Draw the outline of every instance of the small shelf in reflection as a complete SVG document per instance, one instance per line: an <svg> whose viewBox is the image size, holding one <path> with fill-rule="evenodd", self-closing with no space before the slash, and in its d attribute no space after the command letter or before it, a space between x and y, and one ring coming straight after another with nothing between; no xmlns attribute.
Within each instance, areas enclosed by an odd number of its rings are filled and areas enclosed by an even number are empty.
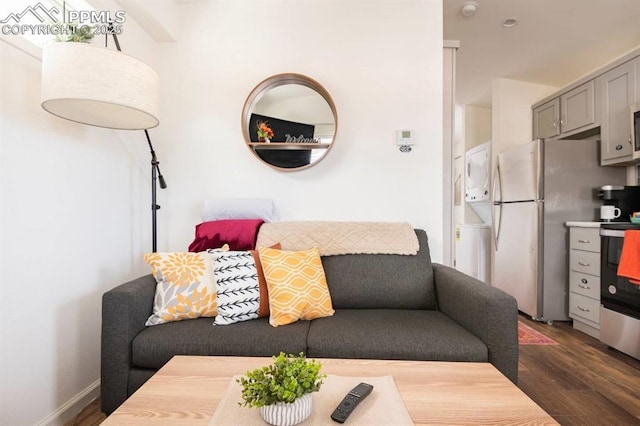
<svg viewBox="0 0 640 426"><path fill-rule="evenodd" d="M320 149L326 149L330 147L331 143L297 143L275 142L253 142L247 144L255 150L297 150Z"/></svg>

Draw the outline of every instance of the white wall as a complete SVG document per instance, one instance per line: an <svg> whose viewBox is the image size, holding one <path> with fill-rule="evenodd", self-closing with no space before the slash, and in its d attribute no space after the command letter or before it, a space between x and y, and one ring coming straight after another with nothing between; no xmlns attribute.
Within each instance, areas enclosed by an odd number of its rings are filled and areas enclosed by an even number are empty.
<svg viewBox="0 0 640 426"><path fill-rule="evenodd" d="M443 229L444 233L443 242L443 256L442 263L448 266L453 265L454 249L452 242L454 237L454 218L453 207L456 203L456 195L460 194L455 185L455 162L456 142L455 137L456 133L455 110L456 64L457 50L459 46L459 42L451 40L445 40L443 44L443 138Z"/></svg>
<svg viewBox="0 0 640 426"><path fill-rule="evenodd" d="M157 63L156 46L129 19L120 40L124 51L155 66L161 77L161 126L150 132L170 188L159 193L160 250L184 250L192 240L202 200L208 197L273 197L284 220L370 220L407 221L428 231L434 260L442 259L442 8L440 0L310 0L302 2L290 0L221 0L183 4L178 42L161 46ZM0 316L0 423L16 425L64 421L64 409L95 392L99 377L101 295L113 286L147 272L140 255L150 250L149 156L142 132L120 132L78 125L52 116L40 109L40 61L0 41L0 300L4 303ZM339 122L336 146L320 164L303 172L279 173L259 163L241 141L240 116L245 97L259 81L278 72L300 72L320 81L330 92L338 108ZM411 154L401 154L393 144L395 129L412 128L416 130L416 146Z"/></svg>
<svg viewBox="0 0 640 426"><path fill-rule="evenodd" d="M464 106L465 146L465 152L481 144L491 140L492 136L492 109L489 108L471 105L466 105Z"/></svg>
<svg viewBox="0 0 640 426"><path fill-rule="evenodd" d="M531 105L543 98L557 91L557 87L536 84L501 78L493 80L492 87L492 161L501 152L513 146L530 142L532 138L532 114Z"/></svg>
<svg viewBox="0 0 640 426"><path fill-rule="evenodd" d="M440 0L308 0L235 1L222 0L213 2L198 2L182 5L184 27L175 44L162 46L158 68L163 77L162 112L164 118L158 152L169 187L162 195L166 198L161 211L162 249L185 250L193 238L194 226L200 222L200 205L206 197L254 197L274 199L283 220L407 221L428 231L433 259L442 260L442 193L443 177L442 154L442 8ZM305 74L321 83L332 96L338 111L338 129L334 147L322 161L312 168L296 172L275 171L256 160L243 141L240 124L240 116L245 99L254 86L267 77L283 71ZM395 129L415 129L416 145L410 154L401 153L394 144Z"/></svg>
<svg viewBox="0 0 640 426"><path fill-rule="evenodd" d="M0 42L0 299L0 425L60 424L87 402L86 397L96 396L99 377L100 355L101 295L118 284L147 272L140 256L151 249L150 236L149 154L143 132L121 132L80 125L49 115L40 106L41 62L4 42ZM124 49L148 61L153 57L153 45L128 22L121 40Z"/></svg>

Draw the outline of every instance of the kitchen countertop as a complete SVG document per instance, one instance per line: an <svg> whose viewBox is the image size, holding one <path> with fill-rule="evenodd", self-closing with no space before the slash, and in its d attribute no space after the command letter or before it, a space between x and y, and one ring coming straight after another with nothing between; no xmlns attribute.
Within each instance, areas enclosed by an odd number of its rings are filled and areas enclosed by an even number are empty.
<svg viewBox="0 0 640 426"><path fill-rule="evenodd" d="M567 227L573 227L594 228L598 228L601 226L602 222L595 222L573 221L569 221L565 223L566 228Z"/></svg>

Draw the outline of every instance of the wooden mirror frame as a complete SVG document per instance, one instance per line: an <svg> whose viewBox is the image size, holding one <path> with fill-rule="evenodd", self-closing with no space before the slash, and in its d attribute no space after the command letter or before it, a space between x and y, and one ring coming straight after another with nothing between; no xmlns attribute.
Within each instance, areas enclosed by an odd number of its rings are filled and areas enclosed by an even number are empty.
<svg viewBox="0 0 640 426"><path fill-rule="evenodd" d="M247 146L255 157L263 163L276 170L289 172L302 170L318 164L323 159L324 159L334 144L338 126L338 119L336 107L330 95L324 87L316 81L304 75L293 73L284 73L269 77L258 84L251 92L248 96L244 104L241 120L242 132ZM321 96L329 106L332 112L335 125L332 142L325 148L325 152L315 161L303 166L292 168L281 167L271 164L259 157L254 148L249 132L250 117L256 105L266 92L277 87L289 84L295 84L304 86L313 90ZM319 149L314 144L288 143L290 150L295 145L299 146L303 145L310 149L314 148ZM282 144L280 149L287 149L286 145Z"/></svg>

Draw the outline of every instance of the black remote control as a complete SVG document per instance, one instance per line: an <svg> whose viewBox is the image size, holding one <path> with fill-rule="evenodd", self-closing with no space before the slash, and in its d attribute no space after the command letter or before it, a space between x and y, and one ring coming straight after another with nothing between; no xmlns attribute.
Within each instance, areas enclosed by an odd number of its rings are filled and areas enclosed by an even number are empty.
<svg viewBox="0 0 640 426"><path fill-rule="evenodd" d="M344 423L348 417L358 404L372 392L373 386L366 383L361 383L351 390L344 398L331 415L331 418L338 423Z"/></svg>

